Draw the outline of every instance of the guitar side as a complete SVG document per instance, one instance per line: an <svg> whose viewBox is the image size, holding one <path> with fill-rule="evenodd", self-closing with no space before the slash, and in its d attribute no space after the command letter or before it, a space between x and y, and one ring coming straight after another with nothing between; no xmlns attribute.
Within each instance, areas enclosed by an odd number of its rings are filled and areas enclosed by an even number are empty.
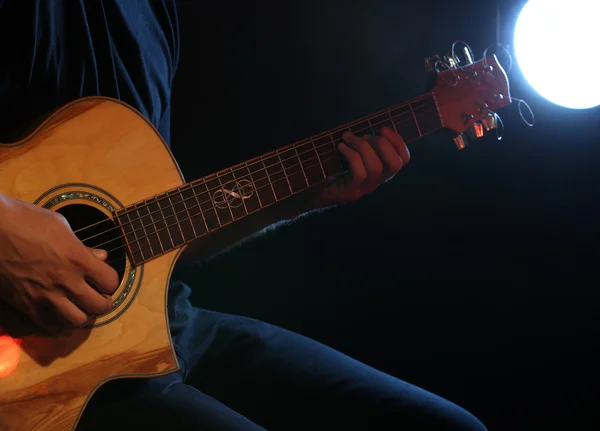
<svg viewBox="0 0 600 431"><path fill-rule="evenodd" d="M94 392L104 383L115 378L132 377L152 377L171 373L179 369L169 332L166 305L169 278L181 249L166 254L137 268L128 265L125 276L113 298L115 305L112 312L98 318L93 328L75 329L64 335L52 336L27 328L27 323L20 314L0 302L0 358L4 357L1 349L10 349L10 364L0 364L0 431L63 431L75 429L85 406ZM25 138L13 144L0 144L0 193L10 197L38 204L54 210L73 204L90 206L110 216L111 209L119 209L182 184L183 178L175 160L155 129L134 109L120 102L108 98L92 97L75 101L58 110Z"/></svg>

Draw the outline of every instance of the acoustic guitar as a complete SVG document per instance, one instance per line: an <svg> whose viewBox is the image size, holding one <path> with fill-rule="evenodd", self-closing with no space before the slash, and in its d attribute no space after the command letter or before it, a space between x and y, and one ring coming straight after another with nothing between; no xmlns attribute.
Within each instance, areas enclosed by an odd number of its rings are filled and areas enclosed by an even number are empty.
<svg viewBox="0 0 600 431"><path fill-rule="evenodd" d="M0 193L63 214L80 240L89 247L106 249L109 253L108 262L118 271L121 282L113 297L112 311L96 317L93 324L57 335L49 335L5 303L0 309L0 431L63 431L75 429L86 404L97 389L108 381L121 378L149 378L175 372L179 369L170 334L167 312L167 291L172 270L180 254L189 243L341 173L346 169L337 150L342 133L347 130L356 134L375 133L382 125L395 129L408 143L443 128L454 132L456 145L461 149L467 145L463 135L468 132L476 138L497 126L497 110L511 103L508 78L494 54L462 66L450 57L431 57L425 62L433 78L431 90L418 97L191 182L185 181L172 154L157 131L147 119L125 103L105 97L89 97L73 101L46 118L27 136L17 142L0 145Z"/></svg>

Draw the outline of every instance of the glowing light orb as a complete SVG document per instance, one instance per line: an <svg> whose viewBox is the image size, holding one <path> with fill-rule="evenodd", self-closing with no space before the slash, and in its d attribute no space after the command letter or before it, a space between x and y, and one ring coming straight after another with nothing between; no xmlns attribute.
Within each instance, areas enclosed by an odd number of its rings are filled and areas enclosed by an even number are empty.
<svg viewBox="0 0 600 431"><path fill-rule="evenodd" d="M514 37L514 46L516 59L527 81L539 94L554 104L573 109L587 109L600 105L600 80L597 76L600 66L600 57L596 51L600 38L598 21L600 14L600 0L530 0L523 8L517 21Z"/></svg>
<svg viewBox="0 0 600 431"><path fill-rule="evenodd" d="M0 379L7 377L15 371L19 362L20 354L19 340L14 339L11 337L3 334L0 338Z"/></svg>

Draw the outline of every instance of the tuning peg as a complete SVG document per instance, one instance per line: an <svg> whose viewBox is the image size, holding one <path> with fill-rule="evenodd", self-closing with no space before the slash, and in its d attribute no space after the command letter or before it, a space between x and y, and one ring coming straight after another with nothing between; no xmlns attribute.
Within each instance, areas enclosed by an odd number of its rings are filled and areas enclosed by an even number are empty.
<svg viewBox="0 0 600 431"><path fill-rule="evenodd" d="M459 150L461 150L468 146L468 140L465 135L461 133L454 138L454 142Z"/></svg>
<svg viewBox="0 0 600 431"><path fill-rule="evenodd" d="M425 64L425 68L427 72L436 72L436 63L440 62L441 60L439 56L440 55L436 55L425 58L424 62Z"/></svg>
<svg viewBox="0 0 600 431"><path fill-rule="evenodd" d="M475 140L480 138L484 136L484 125L480 122L476 122L467 130L467 134L468 136L471 140Z"/></svg>
<svg viewBox="0 0 600 431"><path fill-rule="evenodd" d="M458 68L458 64L452 54L448 54L444 56L444 60L445 62L449 67L449 68L453 70Z"/></svg>
<svg viewBox="0 0 600 431"><path fill-rule="evenodd" d="M474 63L474 60L471 54L471 53L470 49L466 46L464 48L463 46L463 51L465 58L466 64L469 65Z"/></svg>
<svg viewBox="0 0 600 431"><path fill-rule="evenodd" d="M484 127L486 132L497 128L498 126L497 116L490 113L485 117L482 119L482 123Z"/></svg>

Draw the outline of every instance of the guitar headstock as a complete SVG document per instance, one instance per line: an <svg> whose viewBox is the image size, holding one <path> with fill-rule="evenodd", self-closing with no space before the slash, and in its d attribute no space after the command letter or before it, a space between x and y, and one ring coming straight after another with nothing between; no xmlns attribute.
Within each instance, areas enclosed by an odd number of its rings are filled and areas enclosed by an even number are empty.
<svg viewBox="0 0 600 431"><path fill-rule="evenodd" d="M460 67L451 57L447 63L435 56L425 60L429 70L437 72L437 78L433 88L432 93L437 103L442 126L455 132L457 136L454 141L460 150L467 145L463 133L467 132L470 137L476 139L482 137L485 132L497 127L497 116L496 111L512 102L510 94L509 82L506 74L494 54L475 62Z"/></svg>

